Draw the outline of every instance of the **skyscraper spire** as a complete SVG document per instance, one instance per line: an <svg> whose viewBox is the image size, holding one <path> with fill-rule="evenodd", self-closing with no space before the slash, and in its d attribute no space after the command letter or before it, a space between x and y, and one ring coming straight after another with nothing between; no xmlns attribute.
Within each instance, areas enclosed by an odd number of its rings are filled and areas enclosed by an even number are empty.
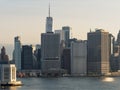
<svg viewBox="0 0 120 90"><path fill-rule="evenodd" d="M50 4L49 2L48 14L49 15L46 19L46 33L52 32L53 19L50 15Z"/></svg>
<svg viewBox="0 0 120 90"><path fill-rule="evenodd" d="M49 18L50 16L50 2L49 4Z"/></svg>

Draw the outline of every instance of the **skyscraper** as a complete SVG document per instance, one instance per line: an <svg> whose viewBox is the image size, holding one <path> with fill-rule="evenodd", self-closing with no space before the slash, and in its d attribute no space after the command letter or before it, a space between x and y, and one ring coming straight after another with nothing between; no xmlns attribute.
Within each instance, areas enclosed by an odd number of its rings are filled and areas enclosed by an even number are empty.
<svg viewBox="0 0 120 90"><path fill-rule="evenodd" d="M62 42L64 39L63 34L63 30L55 30L55 34L56 33L60 34L60 41Z"/></svg>
<svg viewBox="0 0 120 90"><path fill-rule="evenodd" d="M49 7L49 15L46 19L46 33L51 32L52 32L53 19L50 15L50 4Z"/></svg>
<svg viewBox="0 0 120 90"><path fill-rule="evenodd" d="M7 54L6 56L6 50L4 46L3 46L1 50L0 59L0 60L4 60L9 61L9 58Z"/></svg>
<svg viewBox="0 0 120 90"><path fill-rule="evenodd" d="M33 69L33 55L32 48L33 50L32 46L27 45L23 45L25 46L22 46L22 53L21 58L22 56L21 61L21 65L23 70L29 70Z"/></svg>
<svg viewBox="0 0 120 90"><path fill-rule="evenodd" d="M87 56L87 71L88 75L103 75L109 73L109 65L110 53L110 49L109 51L110 47L110 41L109 32L106 32L102 29L98 29L94 32L90 32L87 34L88 42L87 53L88 51Z"/></svg>
<svg viewBox="0 0 120 90"><path fill-rule="evenodd" d="M3 46L1 50L0 59L0 64L5 64L9 63L9 58L7 54L6 56L6 50L4 46Z"/></svg>
<svg viewBox="0 0 120 90"><path fill-rule="evenodd" d="M21 70L21 43L19 35L18 37L17 35L14 39L14 48L13 59L15 63L17 70Z"/></svg>
<svg viewBox="0 0 120 90"><path fill-rule="evenodd" d="M85 41L75 41L77 42L72 42L71 45L71 75L74 76L86 75L87 69L86 70L87 66L87 63L86 65L87 61L87 42Z"/></svg>
<svg viewBox="0 0 120 90"><path fill-rule="evenodd" d="M36 47L35 52L34 50L34 54L37 60L37 65L38 67L36 68L41 69L41 45L37 44Z"/></svg>
<svg viewBox="0 0 120 90"><path fill-rule="evenodd" d="M120 45L120 29L119 32L117 36L117 44Z"/></svg>
<svg viewBox="0 0 120 90"><path fill-rule="evenodd" d="M69 47L69 43L70 35L70 27L68 26L64 26L63 28L62 26L63 36L65 43L66 47Z"/></svg>
<svg viewBox="0 0 120 90"><path fill-rule="evenodd" d="M59 34L49 33L42 33L41 38L41 51L42 59L41 57L42 61L42 71L49 71L53 69L55 70L59 70L60 68L60 35Z"/></svg>
<svg viewBox="0 0 120 90"><path fill-rule="evenodd" d="M67 48L63 49L63 51L61 59L61 65L62 69L67 70L67 73L70 74L71 72L71 49L70 48Z"/></svg>

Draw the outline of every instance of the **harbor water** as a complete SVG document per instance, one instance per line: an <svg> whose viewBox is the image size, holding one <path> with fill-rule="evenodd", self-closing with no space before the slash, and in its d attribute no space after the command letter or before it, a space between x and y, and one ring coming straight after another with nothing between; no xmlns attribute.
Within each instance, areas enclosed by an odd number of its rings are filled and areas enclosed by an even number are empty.
<svg viewBox="0 0 120 90"><path fill-rule="evenodd" d="M120 77L61 77L59 78L19 78L21 79L18 79L22 81L24 85L23 86L15 87L1 87L1 89L0 90L120 90Z"/></svg>

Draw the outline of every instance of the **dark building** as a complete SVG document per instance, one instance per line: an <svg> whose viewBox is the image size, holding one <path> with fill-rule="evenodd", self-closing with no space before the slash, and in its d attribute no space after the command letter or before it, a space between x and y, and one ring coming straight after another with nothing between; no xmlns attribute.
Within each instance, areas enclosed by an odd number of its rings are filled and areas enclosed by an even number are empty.
<svg viewBox="0 0 120 90"><path fill-rule="evenodd" d="M38 65L38 69L41 69L41 49L38 49L38 52L36 58L37 56Z"/></svg>
<svg viewBox="0 0 120 90"><path fill-rule="evenodd" d="M120 46L120 30L117 36L117 41L116 41L118 46L119 44Z"/></svg>
<svg viewBox="0 0 120 90"><path fill-rule="evenodd" d="M73 38L69 39L68 47L71 47L71 42L76 42L78 40L76 38Z"/></svg>
<svg viewBox="0 0 120 90"><path fill-rule="evenodd" d="M26 70L33 69L33 57L32 46L27 45L23 45L25 46L22 46L22 50L21 59L21 64L22 70Z"/></svg>
<svg viewBox="0 0 120 90"><path fill-rule="evenodd" d="M113 47L113 54L111 55L110 62L110 71L113 72L118 72L116 71L120 70L120 30L117 36L117 41L115 43L115 39L114 37L113 45L114 49Z"/></svg>
<svg viewBox="0 0 120 90"><path fill-rule="evenodd" d="M88 40L87 53L87 74L90 75L103 75L109 73L109 65L110 53L110 49L109 51L110 47L110 40L109 33L104 31L105 30L99 29L94 32L89 32L87 35Z"/></svg>
<svg viewBox="0 0 120 90"><path fill-rule="evenodd" d="M52 74L56 73L54 72L59 72L60 68L60 62L61 64L60 57L60 35L59 34L49 33L42 33L41 38L41 59L42 67L41 65L42 70L41 68L43 75L46 74L46 76L48 72Z"/></svg>
<svg viewBox="0 0 120 90"><path fill-rule="evenodd" d="M67 73L70 74L71 70L71 53L69 48L67 48L63 50L62 58L61 61L61 65L62 69L68 70L67 71Z"/></svg>
<svg viewBox="0 0 120 90"><path fill-rule="evenodd" d="M119 45L115 45L114 48L114 52L111 56L110 63L110 68L111 72L118 72L116 71L120 70L120 46Z"/></svg>
<svg viewBox="0 0 120 90"><path fill-rule="evenodd" d="M116 72L120 69L119 65L120 67L120 57L119 56L111 55L110 64L110 71L112 72Z"/></svg>
<svg viewBox="0 0 120 90"><path fill-rule="evenodd" d="M70 27L69 26L66 26L62 27L63 34L65 45L65 47L69 47L69 43L70 35Z"/></svg>
<svg viewBox="0 0 120 90"><path fill-rule="evenodd" d="M37 69L41 69L41 49L40 45L36 45L36 51L35 49L34 54L36 58L38 63L37 64Z"/></svg>
<svg viewBox="0 0 120 90"><path fill-rule="evenodd" d="M7 54L6 56L6 50L4 46L3 46L1 50L0 59L0 64L8 64L9 62L9 58Z"/></svg>
<svg viewBox="0 0 120 90"><path fill-rule="evenodd" d="M1 58L0 59L3 60L9 61L8 55L6 55L6 50L4 46L3 46L1 50L1 56L0 54Z"/></svg>

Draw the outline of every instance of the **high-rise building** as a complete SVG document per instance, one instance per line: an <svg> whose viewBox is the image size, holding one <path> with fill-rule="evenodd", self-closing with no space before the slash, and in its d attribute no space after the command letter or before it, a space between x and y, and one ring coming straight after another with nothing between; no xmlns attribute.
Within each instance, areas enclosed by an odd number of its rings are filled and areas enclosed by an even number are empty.
<svg viewBox="0 0 120 90"><path fill-rule="evenodd" d="M17 35L14 39L14 46L13 59L15 63L17 70L21 70L21 43L19 35L18 37Z"/></svg>
<svg viewBox="0 0 120 90"><path fill-rule="evenodd" d="M110 47L111 47L110 43L110 39L109 34L110 36L109 32L106 32L102 29L96 29L96 31L94 32L89 32L87 35L88 40L87 55L87 71L88 75L103 75L109 73L109 65L110 61L109 63L110 55Z"/></svg>
<svg viewBox="0 0 120 90"><path fill-rule="evenodd" d="M60 55L62 55L63 51L63 50L65 47L64 34L63 30L55 30L55 33L60 35ZM61 59L62 61L62 58Z"/></svg>
<svg viewBox="0 0 120 90"><path fill-rule="evenodd" d="M52 32L52 29L53 25L52 27L53 23L53 19L50 15L50 4L49 6L49 15L46 19L46 33Z"/></svg>
<svg viewBox="0 0 120 90"><path fill-rule="evenodd" d="M72 38L68 40L70 41L69 42L68 46L71 47L71 43L73 42L77 42L78 41L77 38Z"/></svg>
<svg viewBox="0 0 120 90"><path fill-rule="evenodd" d="M62 69L66 70L69 75L71 72L71 49L70 48L67 48L63 49L63 51L61 61L61 65Z"/></svg>
<svg viewBox="0 0 120 90"><path fill-rule="evenodd" d="M41 53L42 57L41 55L42 63L42 72L47 72L52 70L56 70L56 71L60 69L60 35L59 34L49 33L42 33L41 36Z"/></svg>
<svg viewBox="0 0 120 90"><path fill-rule="evenodd" d="M117 41L116 41L119 46L120 44L120 30L117 36Z"/></svg>
<svg viewBox="0 0 120 90"><path fill-rule="evenodd" d="M116 46L114 47L115 51L114 54L111 55L110 62L110 71L113 72L118 72L116 71L120 70L120 55L119 54L120 46Z"/></svg>
<svg viewBox="0 0 120 90"><path fill-rule="evenodd" d="M37 43L36 48L34 52L34 54L37 60L37 69L41 69L41 45L38 45Z"/></svg>
<svg viewBox="0 0 120 90"><path fill-rule="evenodd" d="M22 68L20 69L25 70L29 70L33 69L33 57L32 46L30 45L23 45L22 48L21 63Z"/></svg>
<svg viewBox="0 0 120 90"><path fill-rule="evenodd" d="M66 47L70 47L67 45L69 45L70 33L70 27L68 26L64 26L63 28L62 26L63 36L65 43Z"/></svg>
<svg viewBox="0 0 120 90"><path fill-rule="evenodd" d="M56 35L57 33L60 34L60 41L62 42L64 39L63 30L55 30Z"/></svg>
<svg viewBox="0 0 120 90"><path fill-rule="evenodd" d="M87 42L85 41L75 41L77 42L72 42L71 45L71 75L73 76L77 76L86 75L87 71Z"/></svg>
<svg viewBox="0 0 120 90"><path fill-rule="evenodd" d="M113 35L111 35L111 40L113 40L113 44L112 47L113 45L113 50L110 50L114 53L111 54L110 63L110 70L111 72L115 72L119 70L120 70L120 30L117 37L117 41L115 43L115 39Z"/></svg>
<svg viewBox="0 0 120 90"><path fill-rule="evenodd" d="M49 17L47 17L46 22L46 33L42 33L41 36L41 65L42 75L47 76L49 75L47 74L53 74L59 72L60 68L60 34L56 33L58 34L54 34L52 31L52 27L53 21L52 17L50 17L50 4L49 7Z"/></svg>
<svg viewBox="0 0 120 90"><path fill-rule="evenodd" d="M10 63L8 55L6 55L6 50L4 46L3 46L1 50L0 59L0 64L6 64Z"/></svg>
<svg viewBox="0 0 120 90"><path fill-rule="evenodd" d="M3 46L1 50L0 59L0 60L5 61L9 61L9 58L7 54L6 56L6 50L4 46Z"/></svg>

